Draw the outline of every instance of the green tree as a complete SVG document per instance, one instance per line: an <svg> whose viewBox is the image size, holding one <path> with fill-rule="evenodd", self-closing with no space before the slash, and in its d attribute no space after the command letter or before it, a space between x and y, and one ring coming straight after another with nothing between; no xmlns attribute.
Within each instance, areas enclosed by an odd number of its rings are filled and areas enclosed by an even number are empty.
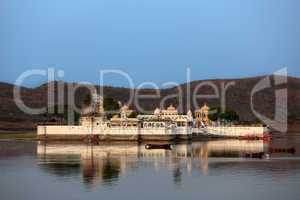
<svg viewBox="0 0 300 200"><path fill-rule="evenodd" d="M238 121L239 119L239 115L233 110L229 108L226 108L224 112L221 112L221 109L218 107L213 107L215 108L210 108L208 118L212 121L223 120L232 122L233 121Z"/></svg>
<svg viewBox="0 0 300 200"><path fill-rule="evenodd" d="M129 118L136 118L137 117L137 113L133 111L128 117Z"/></svg>
<svg viewBox="0 0 300 200"><path fill-rule="evenodd" d="M111 97L104 97L103 102L103 106L106 113L107 120L108 119L109 119L115 114L119 112L120 107L117 101L116 101Z"/></svg>
<svg viewBox="0 0 300 200"><path fill-rule="evenodd" d="M220 108L218 107L212 107L209 109L208 118L212 121L217 121L219 117L220 113Z"/></svg>
<svg viewBox="0 0 300 200"><path fill-rule="evenodd" d="M63 115L64 119L65 122L69 122L68 121L71 116L69 115L73 115L74 117L74 124L78 124L79 122L80 117L80 113L76 112L74 108L71 106L65 105L64 111Z"/></svg>
<svg viewBox="0 0 300 200"><path fill-rule="evenodd" d="M226 107L225 112L221 113L219 117L221 118L219 119L224 119L224 120L232 122L233 121L238 121L239 119L239 115L233 110L229 108L227 108Z"/></svg>
<svg viewBox="0 0 300 200"><path fill-rule="evenodd" d="M83 101L83 105L86 106L90 106L92 103L92 97L90 93L88 93L85 97Z"/></svg>

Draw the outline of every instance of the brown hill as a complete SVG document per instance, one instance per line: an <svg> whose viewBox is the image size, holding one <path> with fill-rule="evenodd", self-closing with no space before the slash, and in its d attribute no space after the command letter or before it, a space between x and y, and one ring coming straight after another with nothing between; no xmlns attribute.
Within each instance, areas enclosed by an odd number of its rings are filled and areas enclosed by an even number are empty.
<svg viewBox="0 0 300 200"><path fill-rule="evenodd" d="M214 84L221 96L222 92L222 84L226 85L231 82L235 83L227 89L225 101L226 106L236 111L239 115L241 120L246 121L255 121L256 119L250 107L251 91L264 77L257 77L237 79L222 79L194 81L189 84L181 84L179 87L182 92L182 98L174 97L179 94L179 89L175 87L157 90L151 89L143 89L138 93L146 95L160 93L160 98L139 98L138 103L144 109L150 111L159 106L161 101L169 95L173 95L173 98L168 98L165 104L183 105L178 109L184 113L187 109L187 103L189 99L191 103L195 94L208 95L215 94L213 88L207 84ZM279 89L283 89L287 88L288 94L288 118L290 123L293 124L300 122L300 78L288 77L286 84L274 86L274 77L270 76L272 87L262 90L254 95L254 109L262 114L272 118L275 112L275 101L276 103L275 92ZM13 91L14 85L0 82L0 130L25 130L34 129L37 123L47 120L44 115L31 115L23 112L15 105ZM47 106L47 92L49 86L54 87L55 101L57 105L58 85L62 85L64 89L64 104L67 104L67 98L70 88L79 87L76 91L75 96L75 104L79 106L82 105L84 99L89 90L75 83L55 82L50 82L35 88L20 87L22 92L22 99L27 106L37 108ZM104 95L109 96L119 101L124 102L128 101L130 92L136 92L136 89L132 89L117 87L103 86ZM221 105L221 99L204 97L196 99L195 104L191 104L190 108L194 110L197 105L201 106L205 103L212 107L216 107ZM99 92L101 86L95 86ZM133 103L132 107L137 108ZM198 86L204 84L204 86ZM190 90L188 88L190 84Z"/></svg>

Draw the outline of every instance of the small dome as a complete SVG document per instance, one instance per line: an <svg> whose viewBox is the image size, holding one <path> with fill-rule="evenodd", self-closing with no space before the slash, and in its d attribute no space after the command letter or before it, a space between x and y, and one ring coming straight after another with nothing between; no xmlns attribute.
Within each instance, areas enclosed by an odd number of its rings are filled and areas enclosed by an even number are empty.
<svg viewBox="0 0 300 200"><path fill-rule="evenodd" d="M166 109L169 111L175 111L176 109L172 104Z"/></svg>
<svg viewBox="0 0 300 200"><path fill-rule="evenodd" d="M125 111L129 110L129 106L128 105L124 105L121 107L121 111Z"/></svg>
<svg viewBox="0 0 300 200"><path fill-rule="evenodd" d="M117 115L112 115L114 116L111 118L115 119L120 117Z"/></svg>
<svg viewBox="0 0 300 200"><path fill-rule="evenodd" d="M206 103L205 103L203 107L201 108L204 110L209 110L209 108Z"/></svg>
<svg viewBox="0 0 300 200"><path fill-rule="evenodd" d="M161 111L159 110L161 109L157 108L154 110L154 115L159 115Z"/></svg>
<svg viewBox="0 0 300 200"><path fill-rule="evenodd" d="M189 121L193 121L193 117L192 112L190 109L187 113L187 118Z"/></svg>

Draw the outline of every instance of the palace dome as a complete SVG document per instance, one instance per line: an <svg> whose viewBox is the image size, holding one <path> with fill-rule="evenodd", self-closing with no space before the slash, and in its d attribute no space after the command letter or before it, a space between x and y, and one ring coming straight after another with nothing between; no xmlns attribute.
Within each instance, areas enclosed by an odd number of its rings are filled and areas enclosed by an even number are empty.
<svg viewBox="0 0 300 200"><path fill-rule="evenodd" d="M160 115L161 112L159 108L156 108L154 111L154 115Z"/></svg>

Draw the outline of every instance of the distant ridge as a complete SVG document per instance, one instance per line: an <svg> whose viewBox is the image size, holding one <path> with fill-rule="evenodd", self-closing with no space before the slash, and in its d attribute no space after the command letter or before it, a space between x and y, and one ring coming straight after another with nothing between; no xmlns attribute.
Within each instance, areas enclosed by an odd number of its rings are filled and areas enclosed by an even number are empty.
<svg viewBox="0 0 300 200"><path fill-rule="evenodd" d="M234 81L236 85L228 87L226 99L226 105L237 112L240 116L241 120L246 121L255 121L256 119L251 110L250 105L250 96L252 88L265 76L257 76L259 77L254 77L234 79L216 79L193 81L190 83L191 87L191 96L197 85L205 81L209 81L215 84L220 89L222 82L226 83ZM0 130L31 130L35 128L36 123L46 119L41 115L32 116L24 113L18 109L13 100L13 91L14 85L9 83L0 82ZM287 84L279 87L280 88L288 88L288 118L290 123L298 123L300 120L300 78L292 77L288 77L287 80L288 80ZM22 93L22 97L26 105L29 105L33 107L39 107L46 106L47 102L47 92L49 84L57 85L57 81L49 83L46 83L34 88L21 87ZM275 99L275 92L274 87L272 88L263 90L255 95L254 102L254 108L259 112L267 116L271 117L274 115ZM120 87L103 86L104 94L113 98L119 101L124 102L128 100L130 91L135 89L124 88ZM160 100L167 95L178 93L177 88L171 88L160 89L161 95L161 99L141 99L139 100L141 107L147 110L152 110L159 105ZM201 106L202 104L206 103L210 106L220 106L220 99L198 99L197 104ZM76 94L76 104L81 105L86 94L87 94L87 90L81 87ZM209 87L201 87L198 94L212 94L213 90ZM142 89L140 93L147 94L155 94L155 89ZM186 87L186 82L180 85L184 94L187 94ZM71 84L75 85L78 83L71 83L61 82L65 87L65 93L67 93L67 86ZM184 109L181 111L186 111L185 109L187 100L186 95L184 95L183 101ZM177 105L176 98L167 101L167 103ZM96 86L99 91L100 86Z"/></svg>

